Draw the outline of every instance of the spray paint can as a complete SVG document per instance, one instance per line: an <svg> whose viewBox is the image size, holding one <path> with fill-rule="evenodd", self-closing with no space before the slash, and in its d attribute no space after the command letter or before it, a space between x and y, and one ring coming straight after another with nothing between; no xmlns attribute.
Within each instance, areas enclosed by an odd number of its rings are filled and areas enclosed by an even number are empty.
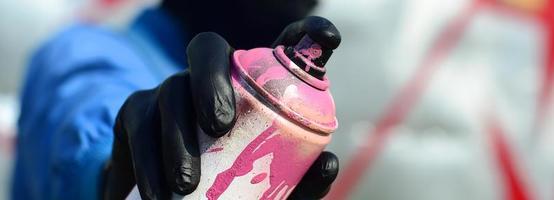
<svg viewBox="0 0 554 200"><path fill-rule="evenodd" d="M324 66L332 53L332 49L325 48L313 41L309 36L305 35L295 47L278 46L274 49L262 48L235 51L232 59L233 67L231 76L237 104L237 121L232 130L226 135L216 140L202 133L198 134L201 153L201 179L196 191L186 196L173 195L173 199L286 199L311 165L330 141L332 133L337 127L334 102L329 89L329 82L325 74L326 70ZM127 199L141 199L136 186Z"/></svg>

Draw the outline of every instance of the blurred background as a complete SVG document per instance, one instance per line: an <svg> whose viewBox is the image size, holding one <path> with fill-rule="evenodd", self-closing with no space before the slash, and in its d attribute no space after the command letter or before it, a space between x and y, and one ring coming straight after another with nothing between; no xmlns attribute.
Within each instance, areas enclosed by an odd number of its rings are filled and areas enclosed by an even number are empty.
<svg viewBox="0 0 554 200"><path fill-rule="evenodd" d="M343 42L327 65L337 108L340 127L328 149L336 153L342 162L340 176L327 199L370 199L389 200L406 199L429 200L470 199L486 200L507 199L554 199L554 0L322 0L313 14L329 18L343 34ZM143 9L157 4L157 0L19 0L15 1L0 1L0 200L8 197L14 153L20 84L30 55L45 40L76 19L87 20L115 30L122 29Z"/></svg>

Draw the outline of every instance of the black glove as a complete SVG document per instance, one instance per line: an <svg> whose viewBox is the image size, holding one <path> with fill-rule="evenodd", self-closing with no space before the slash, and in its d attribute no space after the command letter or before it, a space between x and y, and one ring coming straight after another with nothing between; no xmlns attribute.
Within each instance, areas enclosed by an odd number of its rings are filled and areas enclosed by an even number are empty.
<svg viewBox="0 0 554 200"><path fill-rule="evenodd" d="M195 128L197 123L211 137L221 137L233 127L235 122L235 102L233 90L230 80L230 60L234 50L223 38L214 33L201 33L192 39L187 48L189 70L171 76L159 86L150 90L139 91L131 95L126 101L119 112L114 129L114 141L111 160L107 163L105 183L103 194L105 199L124 199L136 183L143 199L169 199L172 192L183 195L193 192L200 180L200 155ZM291 195L289 199L319 199L327 193L338 172L338 159L333 153L323 152L313 164ZM331 22L321 17L310 17L287 26L274 44L292 45L297 43L303 35L307 34L321 45L336 48L340 42L340 34Z"/></svg>

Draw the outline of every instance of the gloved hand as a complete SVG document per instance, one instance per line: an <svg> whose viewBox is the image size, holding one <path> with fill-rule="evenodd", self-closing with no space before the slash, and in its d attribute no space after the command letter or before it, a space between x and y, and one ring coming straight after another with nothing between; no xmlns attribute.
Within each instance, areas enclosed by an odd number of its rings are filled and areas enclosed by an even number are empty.
<svg viewBox="0 0 554 200"><path fill-rule="evenodd" d="M200 152L195 128L197 123L211 137L220 137L227 133L235 124L235 102L233 90L230 80L230 60L234 50L223 38L214 33L201 33L191 40L187 49L189 70L171 76L159 86L150 90L139 91L131 95L126 101L119 112L114 129L114 141L111 159L106 168L106 179L103 193L105 199L124 199L136 183L143 199L169 199L172 192L183 195L193 192L200 180ZM290 196L290 199L320 199L327 193L338 172L338 158L330 152L323 152L314 163ZM337 47L341 39L340 34L332 23L322 17L309 17L290 25L283 31L274 44L294 45L306 34L323 46Z"/></svg>

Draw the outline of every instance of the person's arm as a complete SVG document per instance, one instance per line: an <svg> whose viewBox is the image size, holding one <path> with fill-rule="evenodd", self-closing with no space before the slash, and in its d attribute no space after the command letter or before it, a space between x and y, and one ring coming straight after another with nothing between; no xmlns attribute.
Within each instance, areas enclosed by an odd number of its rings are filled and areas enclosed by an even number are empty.
<svg viewBox="0 0 554 200"><path fill-rule="evenodd" d="M46 199L99 199L98 192L100 186L102 169L111 152L113 137L113 125L118 111L127 97L134 91L155 86L156 82L149 72L132 51L116 38L98 30L86 27L75 27L63 33L38 52L30 66L23 94L22 115L20 119L20 138L18 149L23 149L24 155L18 155L19 162L25 162L26 173L44 172L38 184L30 184L37 187L31 188L26 192L42 191L42 194L33 194L34 198L41 195ZM25 184L36 181L31 174ZM36 159L44 162L32 162Z"/></svg>

